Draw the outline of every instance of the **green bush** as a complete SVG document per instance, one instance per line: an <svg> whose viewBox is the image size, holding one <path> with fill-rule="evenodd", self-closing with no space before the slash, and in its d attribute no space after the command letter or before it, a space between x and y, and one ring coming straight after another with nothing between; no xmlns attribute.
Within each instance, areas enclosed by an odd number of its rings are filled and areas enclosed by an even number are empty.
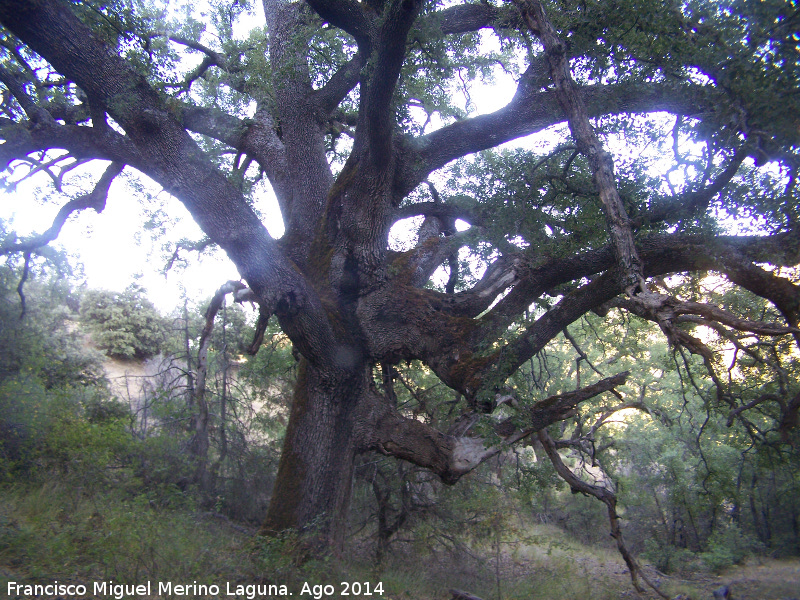
<svg viewBox="0 0 800 600"><path fill-rule="evenodd" d="M127 407L109 399L104 388L74 388L48 389L35 377L8 379L0 385L0 481L31 480L48 471L58 472L60 477L79 482L82 487L89 487L104 482L111 466L119 466L129 451L129 447L133 440L126 428L130 418Z"/></svg>
<svg viewBox="0 0 800 600"><path fill-rule="evenodd" d="M22 486L0 491L0 564L12 566L18 575L27 579L112 579L122 582L135 582L143 579L211 582L230 579L243 558L236 553L241 540L236 533L213 521L201 521L194 512L157 507L143 496L128 498L112 490L89 494L75 486L51 480L40 485Z"/></svg>
<svg viewBox="0 0 800 600"><path fill-rule="evenodd" d="M714 572L719 572L735 564L739 564L748 556L756 552L764 550L757 542L742 532L736 524L732 523L722 528L718 528L713 532L708 541L708 550L700 554L701 559L706 567Z"/></svg>
<svg viewBox="0 0 800 600"><path fill-rule="evenodd" d="M655 568L664 573L669 574L684 571L695 559L695 555L690 550L662 542L656 539L647 539L644 543L645 549L643 555Z"/></svg>
<svg viewBox="0 0 800 600"><path fill-rule="evenodd" d="M150 301L146 299L143 288L132 284L123 293L101 290L90 290L85 293L81 303L80 311L81 319L89 329L97 346L113 357L146 359L156 355L160 352L165 339L166 329L164 320Z"/></svg>

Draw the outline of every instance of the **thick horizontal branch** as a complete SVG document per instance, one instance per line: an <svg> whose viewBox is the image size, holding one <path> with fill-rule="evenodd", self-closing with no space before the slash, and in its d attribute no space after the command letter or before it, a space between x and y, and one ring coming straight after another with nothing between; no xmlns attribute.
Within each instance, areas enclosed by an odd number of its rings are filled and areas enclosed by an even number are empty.
<svg viewBox="0 0 800 600"><path fill-rule="evenodd" d="M455 349L447 353L435 351L423 358L447 384L472 398L482 389L493 389L540 350L566 327L582 315L605 304L624 291L615 279L613 251L606 247L566 259L555 259L532 268L526 268L524 262L515 266L514 273L518 280L511 291L487 314L478 321L470 320L470 333L463 333ZM753 265L750 260L779 263L786 258L785 245L797 248L796 234L788 233L768 237L650 236L639 240L638 248L644 263L646 277L696 270L719 270L731 277L730 271L735 257L740 257L733 274L739 284L774 303L781 311L800 306L800 288ZM470 349L479 346L488 346L504 336L509 324L519 317L540 295L556 286L578 279L594 276L594 280L565 295L556 305L523 330L519 335L490 356L475 356ZM796 327L796 323L790 320L790 327ZM457 304L447 306L456 309Z"/></svg>
<svg viewBox="0 0 800 600"><path fill-rule="evenodd" d="M458 34L472 32L492 26L506 12L500 8L487 3L468 3L449 7L426 16L423 22L426 24L430 22L437 23L443 34Z"/></svg>
<svg viewBox="0 0 800 600"><path fill-rule="evenodd" d="M800 263L800 233L788 232L771 236L717 236L659 235L643 236L636 242L645 263L645 276L656 276L663 273L705 269L727 273L730 266L737 272L756 262L784 266L793 266ZM523 312L529 305L543 293L567 282L601 273L614 265L610 247L606 246L592 251L567 257L536 262L526 269L524 264L519 267L519 283L490 313L503 327ZM780 288L788 305L794 286L787 288L787 281L778 277L767 282L760 279L766 272L756 267L751 277L762 284L751 281L747 289L763 297L765 292L773 287ZM748 281L743 277L739 277L742 283Z"/></svg>
<svg viewBox="0 0 800 600"><path fill-rule="evenodd" d="M368 352L376 361L421 360L432 369L442 381L472 401L485 394L493 395L511 374L574 321L587 312L598 309L623 291L613 271L615 260L610 246L564 258L548 259L525 253L503 256L490 265L481 281L469 291L451 294L411 287L403 273L397 274L395 288L363 297L359 304L360 316L380 324L368 338ZM711 270L724 272L732 254L752 266L752 262L795 265L799 262L797 233L786 233L770 236L718 236L657 235L642 237L637 243L645 267L645 277L655 277L670 273ZM750 279L737 278L753 292L783 305L800 298L795 284L759 270L749 274ZM509 326L518 321L541 296L584 278L592 280L563 295L559 302L508 342ZM489 311L485 312L503 290L509 290ZM503 344L498 350L492 350L501 339Z"/></svg>
<svg viewBox="0 0 800 600"><path fill-rule="evenodd" d="M189 130L215 139L235 148L239 148L243 137L248 128L248 124L243 120L232 116L218 108L208 107L201 107L185 104L177 109L179 121Z"/></svg>
<svg viewBox="0 0 800 600"><path fill-rule="evenodd" d="M664 296L662 301L656 309L660 312L659 319L680 322L682 316L694 315L710 321L715 321L739 331L768 336L779 336L800 333L800 329L796 327L766 322L742 319L714 305L699 302L681 301L674 297ZM606 305L610 307L622 308L632 313L645 318L650 317L642 311L642 307L629 299L623 298L615 298Z"/></svg>
<svg viewBox="0 0 800 600"><path fill-rule="evenodd" d="M596 383L577 390L558 395L552 396L535 404L531 410L530 427L532 431L538 431L554 423L565 419L573 415L578 404L624 384L629 376L628 371L603 379Z"/></svg>
<svg viewBox="0 0 800 600"><path fill-rule="evenodd" d="M263 305L276 314L298 349L314 364L336 364L334 334L316 291L281 251L241 192L212 164L175 116L170 105L126 60L119 56L76 17L69 4L53 0L42 0L32 3L21 0L0 3L0 22L53 66L57 70L84 90L91 101L103 106L124 130L140 155L135 164L128 162L159 183L182 202L203 231L226 252Z"/></svg>
<svg viewBox="0 0 800 600"><path fill-rule="evenodd" d="M431 172L460 157L475 153L542 130L565 121L565 116L559 105L556 93L552 90L544 91L528 90L524 93L519 93L503 108L493 113L461 120L431 133L405 142L407 149L404 168L399 175L398 189L405 195L428 176ZM707 97L707 90L690 87L665 84L626 84L588 86L580 88L590 117L598 117L606 114L641 113L663 111L697 117L708 110L712 104Z"/></svg>
<svg viewBox="0 0 800 600"><path fill-rule="evenodd" d="M612 298L622 292L619 281L615 281L617 274L612 270L565 296L555 306L527 327L521 334L499 350L491 363L479 367L477 371L472 373L468 394L474 396L481 388L497 386L544 347L548 342L556 337L563 329L599 304Z"/></svg>
<svg viewBox="0 0 800 600"><path fill-rule="evenodd" d="M800 240L798 240L799 233L786 235L786 246L774 254L771 260L763 260L748 254L744 248L712 255L717 269L734 283L754 293L771 301L781 312L789 325L795 327L800 326L800 287L789 281L759 267L753 262L769 262L777 266L786 264L780 259L789 260L788 265L796 265L800 261L797 257L800 252ZM795 336L800 345L800 336Z"/></svg>
<svg viewBox="0 0 800 600"><path fill-rule="evenodd" d="M416 216L430 216L449 219L460 219L472 225L480 226L484 224L484 219L474 211L470 209L450 204L439 202L421 202L403 206L397 209L393 215L393 220L396 221Z"/></svg>
<svg viewBox="0 0 800 600"><path fill-rule="evenodd" d="M606 246L596 250L567 257L544 260L534 255L521 253L513 259L514 277L506 275L507 287L513 287L492 309L483 319L485 328L503 329L525 312L532 303L546 293L564 284L600 273L613 266L613 253L610 247ZM496 298L496 294L489 299L483 280L470 290L457 294L455 303L459 314L474 316L487 309ZM505 257L496 261L486 271L484 279L501 267L506 271L509 267L509 259ZM471 312L464 312L465 307L470 307Z"/></svg>
<svg viewBox="0 0 800 600"><path fill-rule="evenodd" d="M479 281L467 291L454 294L450 303L450 311L453 315L473 318L486 310L498 297L501 293L512 287L512 294L520 282L521 275L528 272L525 259L519 255L504 255L490 264Z"/></svg>
<svg viewBox="0 0 800 600"><path fill-rule="evenodd" d="M28 121L20 123L0 118L0 137L4 142L0 147L0 170L5 170L15 160L25 160L30 153L55 149L63 149L76 159L95 159L122 162L138 168L146 165L140 152L129 138L110 129L97 130L93 127L60 124L54 121L33 123Z"/></svg>
<svg viewBox="0 0 800 600"><path fill-rule="evenodd" d="M533 433L573 415L577 405L623 384L628 376L626 372L605 379L590 386L568 393L552 396L537 403L531 410L528 424L525 429L509 436L502 443L490 445L483 438L447 435L416 419L406 417L394 410L388 410L383 406L383 416L378 419L369 448L432 470L447 484L452 484L484 462Z"/></svg>

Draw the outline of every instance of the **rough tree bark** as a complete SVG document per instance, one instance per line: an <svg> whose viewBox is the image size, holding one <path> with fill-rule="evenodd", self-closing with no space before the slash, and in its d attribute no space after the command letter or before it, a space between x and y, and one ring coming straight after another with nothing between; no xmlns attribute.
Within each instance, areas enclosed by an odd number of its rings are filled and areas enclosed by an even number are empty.
<svg viewBox="0 0 800 600"><path fill-rule="evenodd" d="M588 126L592 116L661 111L708 120L707 127L731 127L744 109L730 102L724 87L656 79L580 86L571 78L564 46L542 13L528 23L545 44L545 56L533 57L507 106L491 114L460 119L422 135L401 132L394 106L413 27L444 37L495 27L518 27L521 15L514 6L467 2L439 10L420 0L391 0L363 3L352 0L263 0L269 35L269 72L258 73L265 86L228 82L256 103L253 118L241 119L215 108L193 106L157 87L87 24L67 0L6 0L0 4L0 22L15 42L28 47L83 94L66 108L37 101L36 89L3 67L0 79L18 111L0 119L0 166L57 147L77 158L115 161L88 200L66 205L53 230L40 238L3 246L0 253L29 252L53 238L69 213L88 206L96 207L123 164L139 171L181 200L210 240L230 256L260 307L262 328L273 314L302 358L272 502L262 528L265 533L292 529L310 532L322 547L339 548L343 544L355 455L374 450L427 467L450 484L511 443L575 414L578 403L621 384L624 375L534 404L525 426L494 445L455 429L445 433L404 414L374 382L375 368L418 359L464 399L465 412L491 413L508 377L581 315L597 310L650 276L711 269L725 274L732 282L771 301L786 319L780 324L753 323L700 305L662 297L649 311L631 307L671 331L678 320L693 316L745 331L797 335L800 295L797 284L759 265L798 265L800 232L794 225L765 236L733 237L684 234L675 215L698 214L731 180L747 154L763 152L760 145L738 146L728 168L708 185L637 216L638 224L666 223L662 233L635 235L615 188L611 161ZM437 267L451 261L463 239L448 224L460 217L479 229L481 214L437 201L408 204L408 195L446 163L567 121L588 158L606 211L612 244L565 251L558 249L499 252L478 283L458 293L451 283L444 292L424 288ZM280 241L270 236L233 177L228 178L201 149L193 135L208 136L257 164L270 180L287 230ZM309 40L322 22L351 36L355 52L321 83L309 69ZM389 229L400 219L417 215L440 220L413 250L389 251ZM354 139L346 163L335 175L327 156L327 139L345 119ZM511 324L520 322L533 302L544 295L560 299L508 339ZM798 397L783 401L785 429L797 423ZM206 48L205 69L213 63L225 73L225 57ZM344 118L338 111L347 97L356 98L357 113ZM542 59L548 60L552 83L540 75ZM540 4L522 3L526 18ZM696 36L683 22L677 35ZM694 344L675 332L673 343Z"/></svg>

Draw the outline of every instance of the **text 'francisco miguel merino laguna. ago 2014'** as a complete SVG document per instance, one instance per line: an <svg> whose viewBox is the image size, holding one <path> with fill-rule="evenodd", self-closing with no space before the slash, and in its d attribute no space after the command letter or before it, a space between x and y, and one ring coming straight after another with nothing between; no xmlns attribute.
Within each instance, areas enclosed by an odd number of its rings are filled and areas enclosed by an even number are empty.
<svg viewBox="0 0 800 600"><path fill-rule="evenodd" d="M96 597L108 597L117 600L139 596L178 596L233 597L253 600L258 597L277 597L294 595L285 585L263 584L233 584L229 582L220 585L198 583L194 581L190 584L175 584L171 582L148 582L137 584L123 584L112 581L100 581L87 584L64 583L57 581L47 584L29 584L10 581L7 586L7 593L10 598L28 598L62 596L70 598ZM335 595L342 596L381 596L383 592L382 582L341 582L336 586L329 584L310 584L306 581L298 593L299 597L309 596L317 600Z"/></svg>

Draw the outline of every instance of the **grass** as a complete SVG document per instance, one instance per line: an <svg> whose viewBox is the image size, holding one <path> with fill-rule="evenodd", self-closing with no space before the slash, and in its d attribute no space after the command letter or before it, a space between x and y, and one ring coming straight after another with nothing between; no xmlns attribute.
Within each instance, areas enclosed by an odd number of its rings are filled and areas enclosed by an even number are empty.
<svg viewBox="0 0 800 600"><path fill-rule="evenodd" d="M235 533L199 517L192 510L163 508L153 505L144 497L121 498L115 494L100 494L89 496L60 484L49 483L38 487L18 487L4 490L0 496L0 563L5 573L4 587L12 572L16 581L49 582L54 579L73 582L112 580L122 582L159 581L209 581L234 575L240 564L236 557L243 540Z"/></svg>
<svg viewBox="0 0 800 600"><path fill-rule="evenodd" d="M385 567L377 573L367 546L355 543L346 559L296 564L293 538L270 540L242 534L241 528L196 509L189 500L160 503L144 495L115 490L89 494L73 484L51 481L42 485L18 485L0 489L0 585L5 592L9 581L29 583L83 583L89 585L96 581L136 584L151 581L155 597L158 583L219 585L219 595L172 595L176 597L234 598L225 594L237 586L284 585L298 598L341 598L342 582L359 582L364 593L369 582L372 595L351 593L347 600L384 598L392 600L449 600L449 588L463 589L486 600L572 600L579 597L606 600L635 597L622 561L612 549L587 546L566 538L556 527L540 525L519 528L516 538L503 544L499 555L488 545L464 546L460 552L421 551L419 545L396 543ZM710 591L723 583L733 583L737 600L790 598L800 587L800 563L768 561L731 569L720 578L708 575L692 580L666 579L662 588L673 596L681 593L696 598L710 597ZM257 593L257 588L241 587L240 599ZM333 586L333 596L324 595L325 587ZM375 593L378 582L382 583L382 594ZM307 582L307 595L299 595Z"/></svg>

